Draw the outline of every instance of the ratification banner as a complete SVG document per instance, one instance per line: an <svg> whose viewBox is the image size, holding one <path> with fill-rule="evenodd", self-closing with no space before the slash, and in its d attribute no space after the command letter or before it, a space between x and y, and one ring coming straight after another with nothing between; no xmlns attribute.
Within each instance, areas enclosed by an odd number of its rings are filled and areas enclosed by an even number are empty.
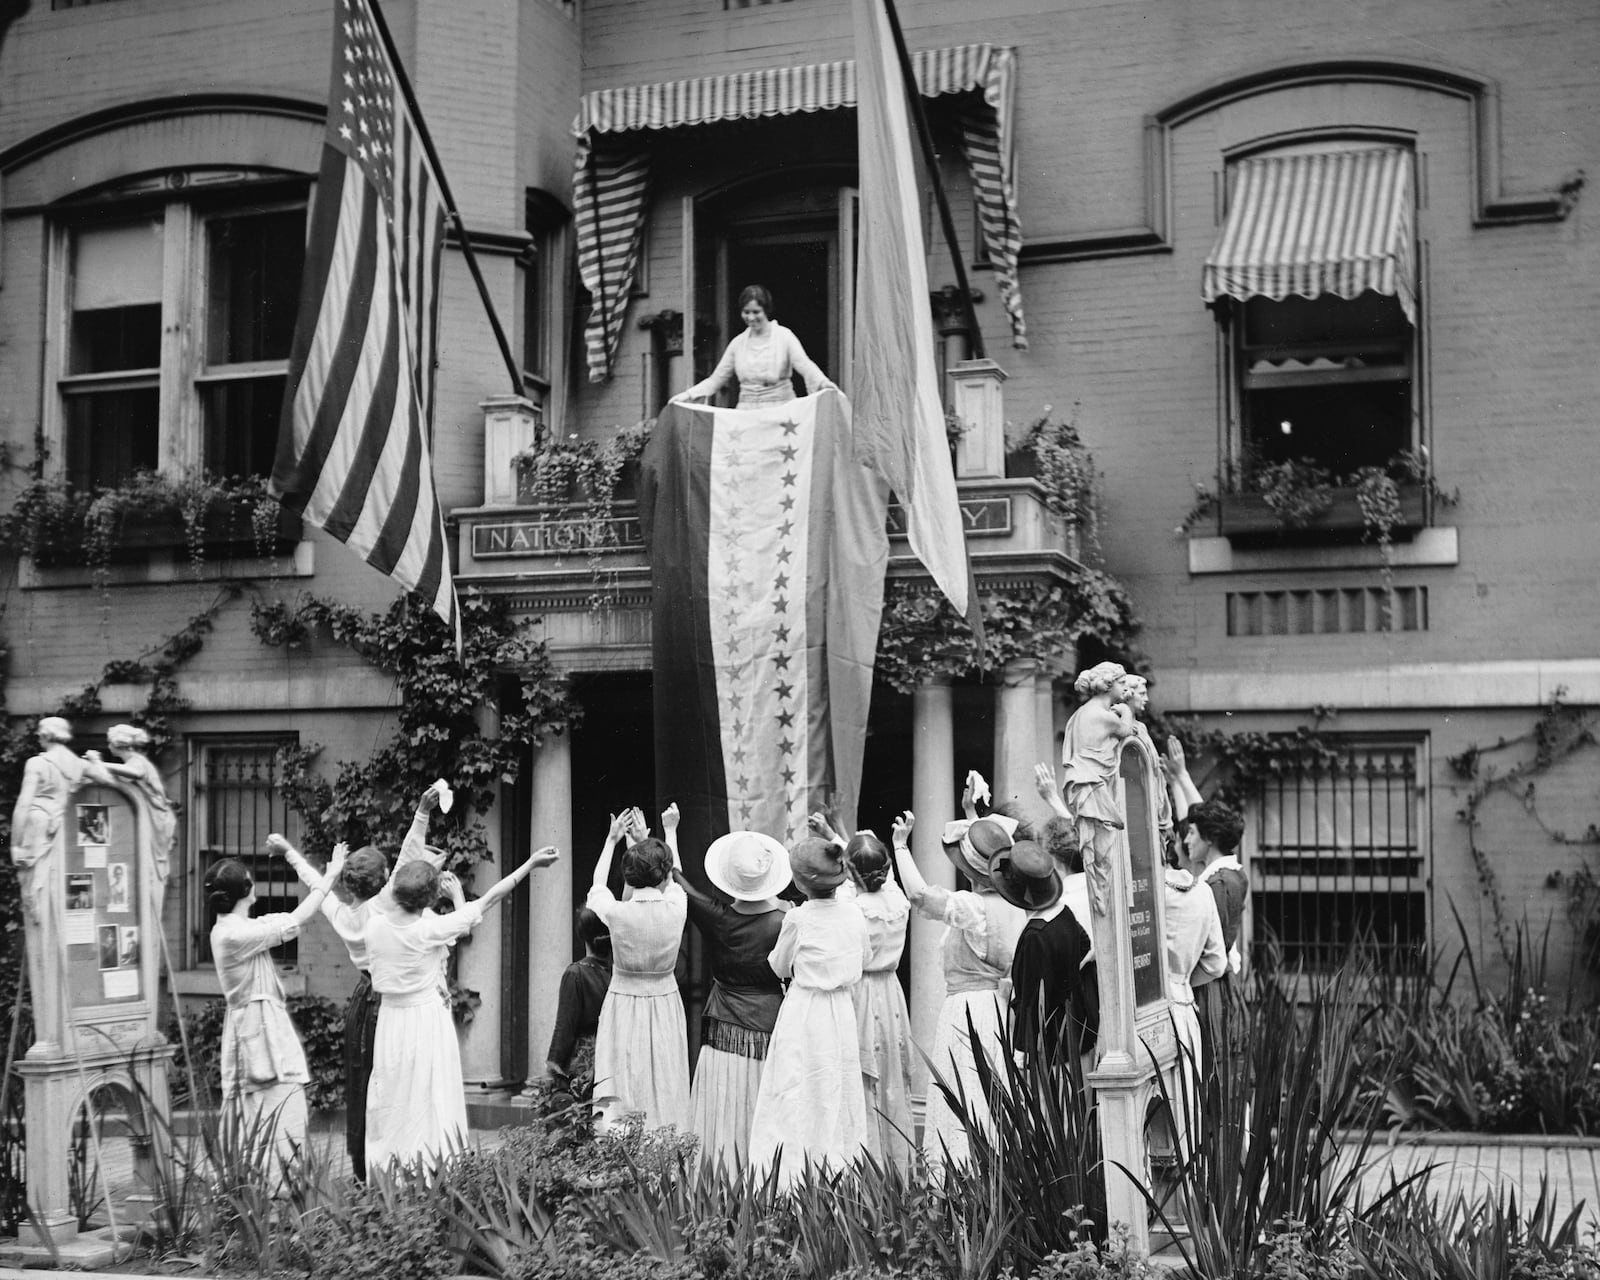
<svg viewBox="0 0 1600 1280"><path fill-rule="evenodd" d="M715 835L752 828L789 843L803 835L808 812L827 807L848 830L854 827L887 553L885 484L854 458L849 401L831 389L781 405L741 410L672 403L661 413L643 460L640 516L652 563L655 764L658 800L681 807L685 852L694 858Z"/></svg>

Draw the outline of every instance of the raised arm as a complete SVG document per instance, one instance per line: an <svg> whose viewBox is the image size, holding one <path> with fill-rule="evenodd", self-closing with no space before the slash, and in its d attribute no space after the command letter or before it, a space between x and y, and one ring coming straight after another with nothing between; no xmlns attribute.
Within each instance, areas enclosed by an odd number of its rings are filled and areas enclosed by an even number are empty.
<svg viewBox="0 0 1600 1280"><path fill-rule="evenodd" d="M280 833L270 833L264 843L269 854L282 857L295 872L298 878L309 890L321 882L322 877L297 848L293 847ZM333 850L341 863L348 852L348 846L341 841Z"/></svg>
<svg viewBox="0 0 1600 1280"><path fill-rule="evenodd" d="M546 846L534 852L527 861L490 887L476 902L480 910L486 912L499 904L519 884L535 870L554 864L559 858L559 853L555 846Z"/></svg>
<svg viewBox="0 0 1600 1280"><path fill-rule="evenodd" d="M842 847L846 846L848 841L846 836L834 828L825 812L818 810L807 817L807 827L814 835L831 843Z"/></svg>
<svg viewBox="0 0 1600 1280"><path fill-rule="evenodd" d="M594 890L606 890L609 882L613 857L616 844L622 837L629 819L628 811L624 809L623 813L611 815L608 833L597 861L591 884Z"/></svg>
<svg viewBox="0 0 1600 1280"><path fill-rule="evenodd" d="M895 864L907 897L914 904L924 897L929 887L920 870L916 865L909 847L909 839L915 823L913 811L906 810L894 822L891 833Z"/></svg>
<svg viewBox="0 0 1600 1280"><path fill-rule="evenodd" d="M310 892L289 915L296 926L303 925L319 912L323 901L332 885L342 871L348 850L346 845L342 842L335 845L327 871L309 885Z"/></svg>
<svg viewBox="0 0 1600 1280"><path fill-rule="evenodd" d="M1034 771L1036 791L1056 816L1070 819L1072 816L1065 803L1052 767L1046 763L1040 762L1035 765Z"/></svg>
<svg viewBox="0 0 1600 1280"><path fill-rule="evenodd" d="M1190 808L1202 802L1202 798L1189 773L1183 746L1176 736L1169 736L1166 741L1166 757L1169 776L1169 790L1171 795L1174 819L1180 821L1185 819Z"/></svg>
<svg viewBox="0 0 1600 1280"><path fill-rule="evenodd" d="M402 841L399 854L396 860L394 870L411 861L426 860L437 868L442 867L445 852L430 853L427 841L432 811L439 806L440 798L436 783L429 786L420 799L408 832Z"/></svg>
<svg viewBox="0 0 1600 1280"><path fill-rule="evenodd" d="M681 874L682 864L678 841L678 830L680 819L680 812L674 801L661 814L665 842L671 851L673 870Z"/></svg>

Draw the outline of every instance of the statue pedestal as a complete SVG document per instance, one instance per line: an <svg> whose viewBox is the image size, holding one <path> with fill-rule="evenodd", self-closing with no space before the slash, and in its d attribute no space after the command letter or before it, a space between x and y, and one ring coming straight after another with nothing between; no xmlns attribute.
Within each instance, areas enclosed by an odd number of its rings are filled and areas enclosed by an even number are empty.
<svg viewBox="0 0 1600 1280"><path fill-rule="evenodd" d="M160 1185L156 1163L167 1158L171 1124L167 1074L176 1048L163 1042L141 1044L125 1050L111 1045L75 1055L60 1054L50 1058L29 1056L15 1065L24 1082L28 1137L27 1200L33 1218L19 1227L19 1244L47 1248L72 1242L79 1234L70 1198L69 1182L73 1129L80 1111L98 1090L112 1089L121 1097L128 1121L133 1158L133 1194L115 1220L118 1229L141 1225L155 1209Z"/></svg>

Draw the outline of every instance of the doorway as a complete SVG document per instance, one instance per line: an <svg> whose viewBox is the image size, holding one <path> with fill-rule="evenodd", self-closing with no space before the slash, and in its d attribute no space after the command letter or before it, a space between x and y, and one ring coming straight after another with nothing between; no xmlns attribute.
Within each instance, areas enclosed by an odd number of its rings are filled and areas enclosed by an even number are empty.
<svg viewBox="0 0 1600 1280"><path fill-rule="evenodd" d="M723 293L726 313L736 327L739 323L738 295L747 286L756 283L766 288L773 298L772 318L793 331L806 353L832 377L837 377L838 361L832 312L836 295L836 236L832 226L794 227L754 232L735 227L728 239ZM807 394L803 379L797 373L793 377L796 395Z"/></svg>

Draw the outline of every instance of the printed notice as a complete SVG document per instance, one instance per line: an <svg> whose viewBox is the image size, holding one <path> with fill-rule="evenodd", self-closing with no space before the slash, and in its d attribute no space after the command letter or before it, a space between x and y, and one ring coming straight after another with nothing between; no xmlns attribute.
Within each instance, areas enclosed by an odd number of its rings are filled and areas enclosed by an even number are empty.
<svg viewBox="0 0 1600 1280"><path fill-rule="evenodd" d="M109 999L135 998L138 994L139 971L135 968L116 970L102 970L101 974L104 998Z"/></svg>
<svg viewBox="0 0 1600 1280"><path fill-rule="evenodd" d="M82 854L84 867L89 870L104 869L107 864L107 850L105 845L97 845L93 846L82 846L80 850Z"/></svg>

